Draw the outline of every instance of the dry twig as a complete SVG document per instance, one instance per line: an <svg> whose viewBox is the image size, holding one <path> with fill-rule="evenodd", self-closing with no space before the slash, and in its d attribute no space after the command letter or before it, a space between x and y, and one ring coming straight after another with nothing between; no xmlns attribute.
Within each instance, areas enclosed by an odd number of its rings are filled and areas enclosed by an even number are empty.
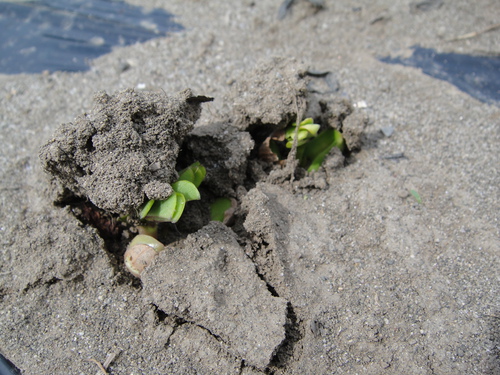
<svg viewBox="0 0 500 375"><path fill-rule="evenodd" d="M108 367L121 351L121 349L116 349L114 352L110 353L106 356L106 359L103 364L102 364L95 359L93 358L88 359L88 361L90 361L94 363L99 367L100 371L95 375L102 375L100 374L109 375L109 374L107 370Z"/></svg>
<svg viewBox="0 0 500 375"><path fill-rule="evenodd" d="M447 42L469 39L480 35L500 28L500 22L496 24L492 25L482 30L474 32L464 34L454 38L446 40L449 41Z"/></svg>
<svg viewBox="0 0 500 375"><path fill-rule="evenodd" d="M94 363L99 367L99 368L101 372L105 375L109 375L105 368L103 366L100 362L93 358L91 358L87 360ZM100 374L99 372L98 374Z"/></svg>
<svg viewBox="0 0 500 375"><path fill-rule="evenodd" d="M296 96L294 99L294 103L296 108L296 113L297 113L295 133L292 146L287 158L286 167L290 176L290 182L293 183L295 171L298 162L296 159L298 139L298 134L299 126L302 121L306 108L306 103L303 97Z"/></svg>

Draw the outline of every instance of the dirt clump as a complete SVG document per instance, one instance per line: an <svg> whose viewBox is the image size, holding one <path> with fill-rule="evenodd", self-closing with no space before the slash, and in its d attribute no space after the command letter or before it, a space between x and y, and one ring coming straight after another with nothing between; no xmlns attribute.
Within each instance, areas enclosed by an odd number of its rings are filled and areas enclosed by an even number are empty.
<svg viewBox="0 0 500 375"><path fill-rule="evenodd" d="M185 90L174 96L167 96L161 93L143 93L129 89L111 96L101 91L95 96L96 106L92 114L78 117L74 122L61 125L52 139L41 148L40 157L44 169L75 196L87 198L98 208L117 214L128 213L139 207L146 199L166 199L173 193L170 184L176 180L177 174L175 167L177 158L183 138L191 131L201 112L201 103L210 98L194 96L190 90Z"/></svg>
<svg viewBox="0 0 500 375"><path fill-rule="evenodd" d="M232 121L235 127L250 133L255 142L254 155L259 153L259 158L265 162L276 163L278 157L267 147L262 147L271 138L297 120L297 116L301 113L301 120L312 118L317 123L321 125L320 133L330 128L336 129L341 132L345 140L347 148L343 153L346 157L352 152L361 150L364 130L368 124L368 117L356 110L349 100L345 98L338 92L340 88L333 72L315 72L302 63L293 58L282 58L276 57L261 62L248 74L235 82L231 95L228 100L233 101ZM260 174L255 169L255 165L251 165L254 174Z"/></svg>
<svg viewBox="0 0 500 375"><path fill-rule="evenodd" d="M156 258L152 265L147 268L141 278L144 286L143 293L146 302L156 306L167 315L179 317L186 321L204 328L226 345L231 353L243 359L249 364L263 370L267 367L279 347L285 339L285 326L287 311L287 303L285 299L271 295L264 281L260 279L255 271L255 266L238 243L236 235L221 223L213 222L186 238L182 246L171 245Z"/></svg>
<svg viewBox="0 0 500 375"><path fill-rule="evenodd" d="M186 139L186 147L191 153L193 160L200 160L207 171L207 173L204 183L216 196L235 196L237 187L243 185L247 177L247 169L250 155L254 145L254 141L248 132L244 131L240 131L229 123L221 122L195 128Z"/></svg>
<svg viewBox="0 0 500 375"><path fill-rule="evenodd" d="M251 131L257 125L266 124L270 126L270 131L283 128L296 118L297 110L294 100L299 96L305 96L307 88L306 66L291 58L276 57L258 64L254 69L235 83L232 93L234 123L237 128Z"/></svg>

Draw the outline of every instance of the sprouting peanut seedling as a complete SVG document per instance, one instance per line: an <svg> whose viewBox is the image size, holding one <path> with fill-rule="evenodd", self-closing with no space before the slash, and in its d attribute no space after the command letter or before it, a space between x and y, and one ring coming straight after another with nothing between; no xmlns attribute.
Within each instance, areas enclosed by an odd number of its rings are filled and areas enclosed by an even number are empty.
<svg viewBox="0 0 500 375"><path fill-rule="evenodd" d="M198 200L201 198L198 188L206 175L206 170L199 162L195 162L187 168L180 172L178 180L172 184L173 194L165 200L150 200L141 207L139 213L139 218L147 224L140 228L140 231L147 234L139 234L130 242L125 253L125 264L128 270L134 275L139 277L142 272L152 261L157 254L164 249L164 245L156 239L156 231L157 223L162 222L169 222L176 223L182 215L186 202L193 200Z"/></svg>
<svg viewBox="0 0 500 375"><path fill-rule="evenodd" d="M307 143L311 139L317 136L320 128L320 124L314 124L313 118L307 118L299 124L299 128L297 134L298 141L297 146L299 147ZM292 148L294 138L295 138L296 127L296 123L295 122L285 130L285 136L287 141L286 146L288 149Z"/></svg>
<svg viewBox="0 0 500 375"><path fill-rule="evenodd" d="M342 152L347 148L341 132L335 129L330 128L318 134L320 128L320 124L315 124L313 118L307 118L299 124L299 128L297 131L297 159L299 159L300 165L305 168L310 172L318 170L326 156L333 147L338 147ZM286 148L291 149L295 138L297 124L294 123L285 129L284 138L286 142ZM275 140L271 137L269 148L281 159L278 147Z"/></svg>
<svg viewBox="0 0 500 375"><path fill-rule="evenodd" d="M172 186L174 192L168 199L159 201L150 200L143 205L138 216L141 220L157 222L169 222L176 223L182 215L186 202L193 200L198 200L201 198L198 189L199 186L206 176L206 170L198 161L179 173L179 178Z"/></svg>

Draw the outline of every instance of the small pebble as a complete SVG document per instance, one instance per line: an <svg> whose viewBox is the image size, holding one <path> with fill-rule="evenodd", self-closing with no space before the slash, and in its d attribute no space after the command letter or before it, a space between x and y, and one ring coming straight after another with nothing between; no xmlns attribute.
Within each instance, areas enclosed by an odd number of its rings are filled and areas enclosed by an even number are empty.
<svg viewBox="0 0 500 375"><path fill-rule="evenodd" d="M381 128L381 132L387 137L391 137L395 130L393 126L389 126Z"/></svg>

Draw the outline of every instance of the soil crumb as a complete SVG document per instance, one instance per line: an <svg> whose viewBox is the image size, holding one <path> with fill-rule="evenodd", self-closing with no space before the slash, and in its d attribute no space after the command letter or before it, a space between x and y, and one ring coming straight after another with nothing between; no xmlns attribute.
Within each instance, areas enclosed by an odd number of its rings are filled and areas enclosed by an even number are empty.
<svg viewBox="0 0 500 375"><path fill-rule="evenodd" d="M201 96L193 96L191 90L187 89L173 96L168 96L162 93L140 92L128 89L112 96L100 91L95 96L96 106L92 114L79 116L74 122L61 125L51 140L41 148L40 155L43 168L76 197L88 198L98 208L117 214L129 213L140 206L146 199L166 199L173 192L170 183L176 181L177 173L175 169L176 161L183 139L193 128L201 113L201 103L212 99Z"/></svg>
<svg viewBox="0 0 500 375"><path fill-rule="evenodd" d="M283 128L291 122L297 116L295 101L296 97L304 96L307 92L306 66L292 58L275 57L270 61L266 59L235 84L232 94L234 104L233 109L234 123L237 128L251 131L256 125L269 124L269 132Z"/></svg>

